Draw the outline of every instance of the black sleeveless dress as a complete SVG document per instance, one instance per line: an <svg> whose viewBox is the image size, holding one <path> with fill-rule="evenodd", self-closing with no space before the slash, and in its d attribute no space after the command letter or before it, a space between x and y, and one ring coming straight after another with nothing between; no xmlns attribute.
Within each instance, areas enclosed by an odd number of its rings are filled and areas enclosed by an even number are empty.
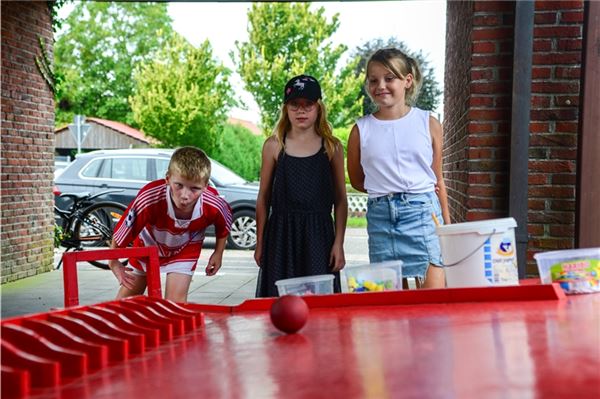
<svg viewBox="0 0 600 399"><path fill-rule="evenodd" d="M257 284L256 297L269 297L278 296L276 281L282 279L332 273L329 263L330 252L335 238L332 215L334 200L334 186L330 162L322 142L320 150L316 154L306 157L296 157L288 155L283 149L279 154L273 179L270 208L271 212L265 227L262 258ZM334 282L334 292L341 292L340 285L339 272L336 272Z"/></svg>

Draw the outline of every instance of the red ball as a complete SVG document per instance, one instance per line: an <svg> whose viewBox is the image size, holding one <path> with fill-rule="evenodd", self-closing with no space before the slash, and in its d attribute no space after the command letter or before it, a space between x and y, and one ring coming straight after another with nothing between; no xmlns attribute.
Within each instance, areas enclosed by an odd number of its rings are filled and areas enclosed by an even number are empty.
<svg viewBox="0 0 600 399"><path fill-rule="evenodd" d="M273 304L270 311L271 320L274 326L285 333L291 334L296 332L304 326L308 317L309 309L305 301L300 296L290 295L286 295L277 299Z"/></svg>

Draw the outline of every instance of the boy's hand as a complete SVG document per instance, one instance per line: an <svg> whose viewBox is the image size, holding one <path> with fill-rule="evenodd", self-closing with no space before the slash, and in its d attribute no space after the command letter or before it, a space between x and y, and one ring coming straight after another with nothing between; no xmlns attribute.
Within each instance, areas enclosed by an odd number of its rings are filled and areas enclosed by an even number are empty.
<svg viewBox="0 0 600 399"><path fill-rule="evenodd" d="M125 287L129 289L134 289L134 283L135 279L134 275L130 273L128 269L118 260L109 260L109 266L111 270L115 276L120 285Z"/></svg>
<svg viewBox="0 0 600 399"><path fill-rule="evenodd" d="M214 252L209 259L208 263L205 270L207 276L212 276L216 274L221 267L222 263L222 253L220 253Z"/></svg>

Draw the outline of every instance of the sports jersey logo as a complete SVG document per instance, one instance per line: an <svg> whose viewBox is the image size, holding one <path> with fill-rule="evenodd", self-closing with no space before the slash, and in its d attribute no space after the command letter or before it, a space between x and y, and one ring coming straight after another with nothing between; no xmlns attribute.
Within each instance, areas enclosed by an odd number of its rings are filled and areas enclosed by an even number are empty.
<svg viewBox="0 0 600 399"><path fill-rule="evenodd" d="M515 255L514 254L514 250L512 242L510 239L505 237L502 240L497 251L498 255L507 257Z"/></svg>
<svg viewBox="0 0 600 399"><path fill-rule="evenodd" d="M130 209L125 220L125 225L129 228L131 228L135 222L136 214L135 216L135 211L132 209Z"/></svg>

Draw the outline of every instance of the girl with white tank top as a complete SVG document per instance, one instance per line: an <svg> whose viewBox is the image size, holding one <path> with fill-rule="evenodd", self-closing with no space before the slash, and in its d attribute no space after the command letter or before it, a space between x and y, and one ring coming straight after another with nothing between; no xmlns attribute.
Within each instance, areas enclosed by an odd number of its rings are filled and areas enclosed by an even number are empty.
<svg viewBox="0 0 600 399"><path fill-rule="evenodd" d="M425 278L423 288L442 288L445 284L439 239L435 232L436 224L450 223L446 189L442 175L442 125L427 111L411 106L417 96L421 75L416 61L393 47L376 51L367 62L366 91L378 107L376 113L359 118L351 132L348 142L348 173L352 187L369 195L367 214L369 241L369 257L371 263L402 259L403 265L403 276Z"/></svg>

